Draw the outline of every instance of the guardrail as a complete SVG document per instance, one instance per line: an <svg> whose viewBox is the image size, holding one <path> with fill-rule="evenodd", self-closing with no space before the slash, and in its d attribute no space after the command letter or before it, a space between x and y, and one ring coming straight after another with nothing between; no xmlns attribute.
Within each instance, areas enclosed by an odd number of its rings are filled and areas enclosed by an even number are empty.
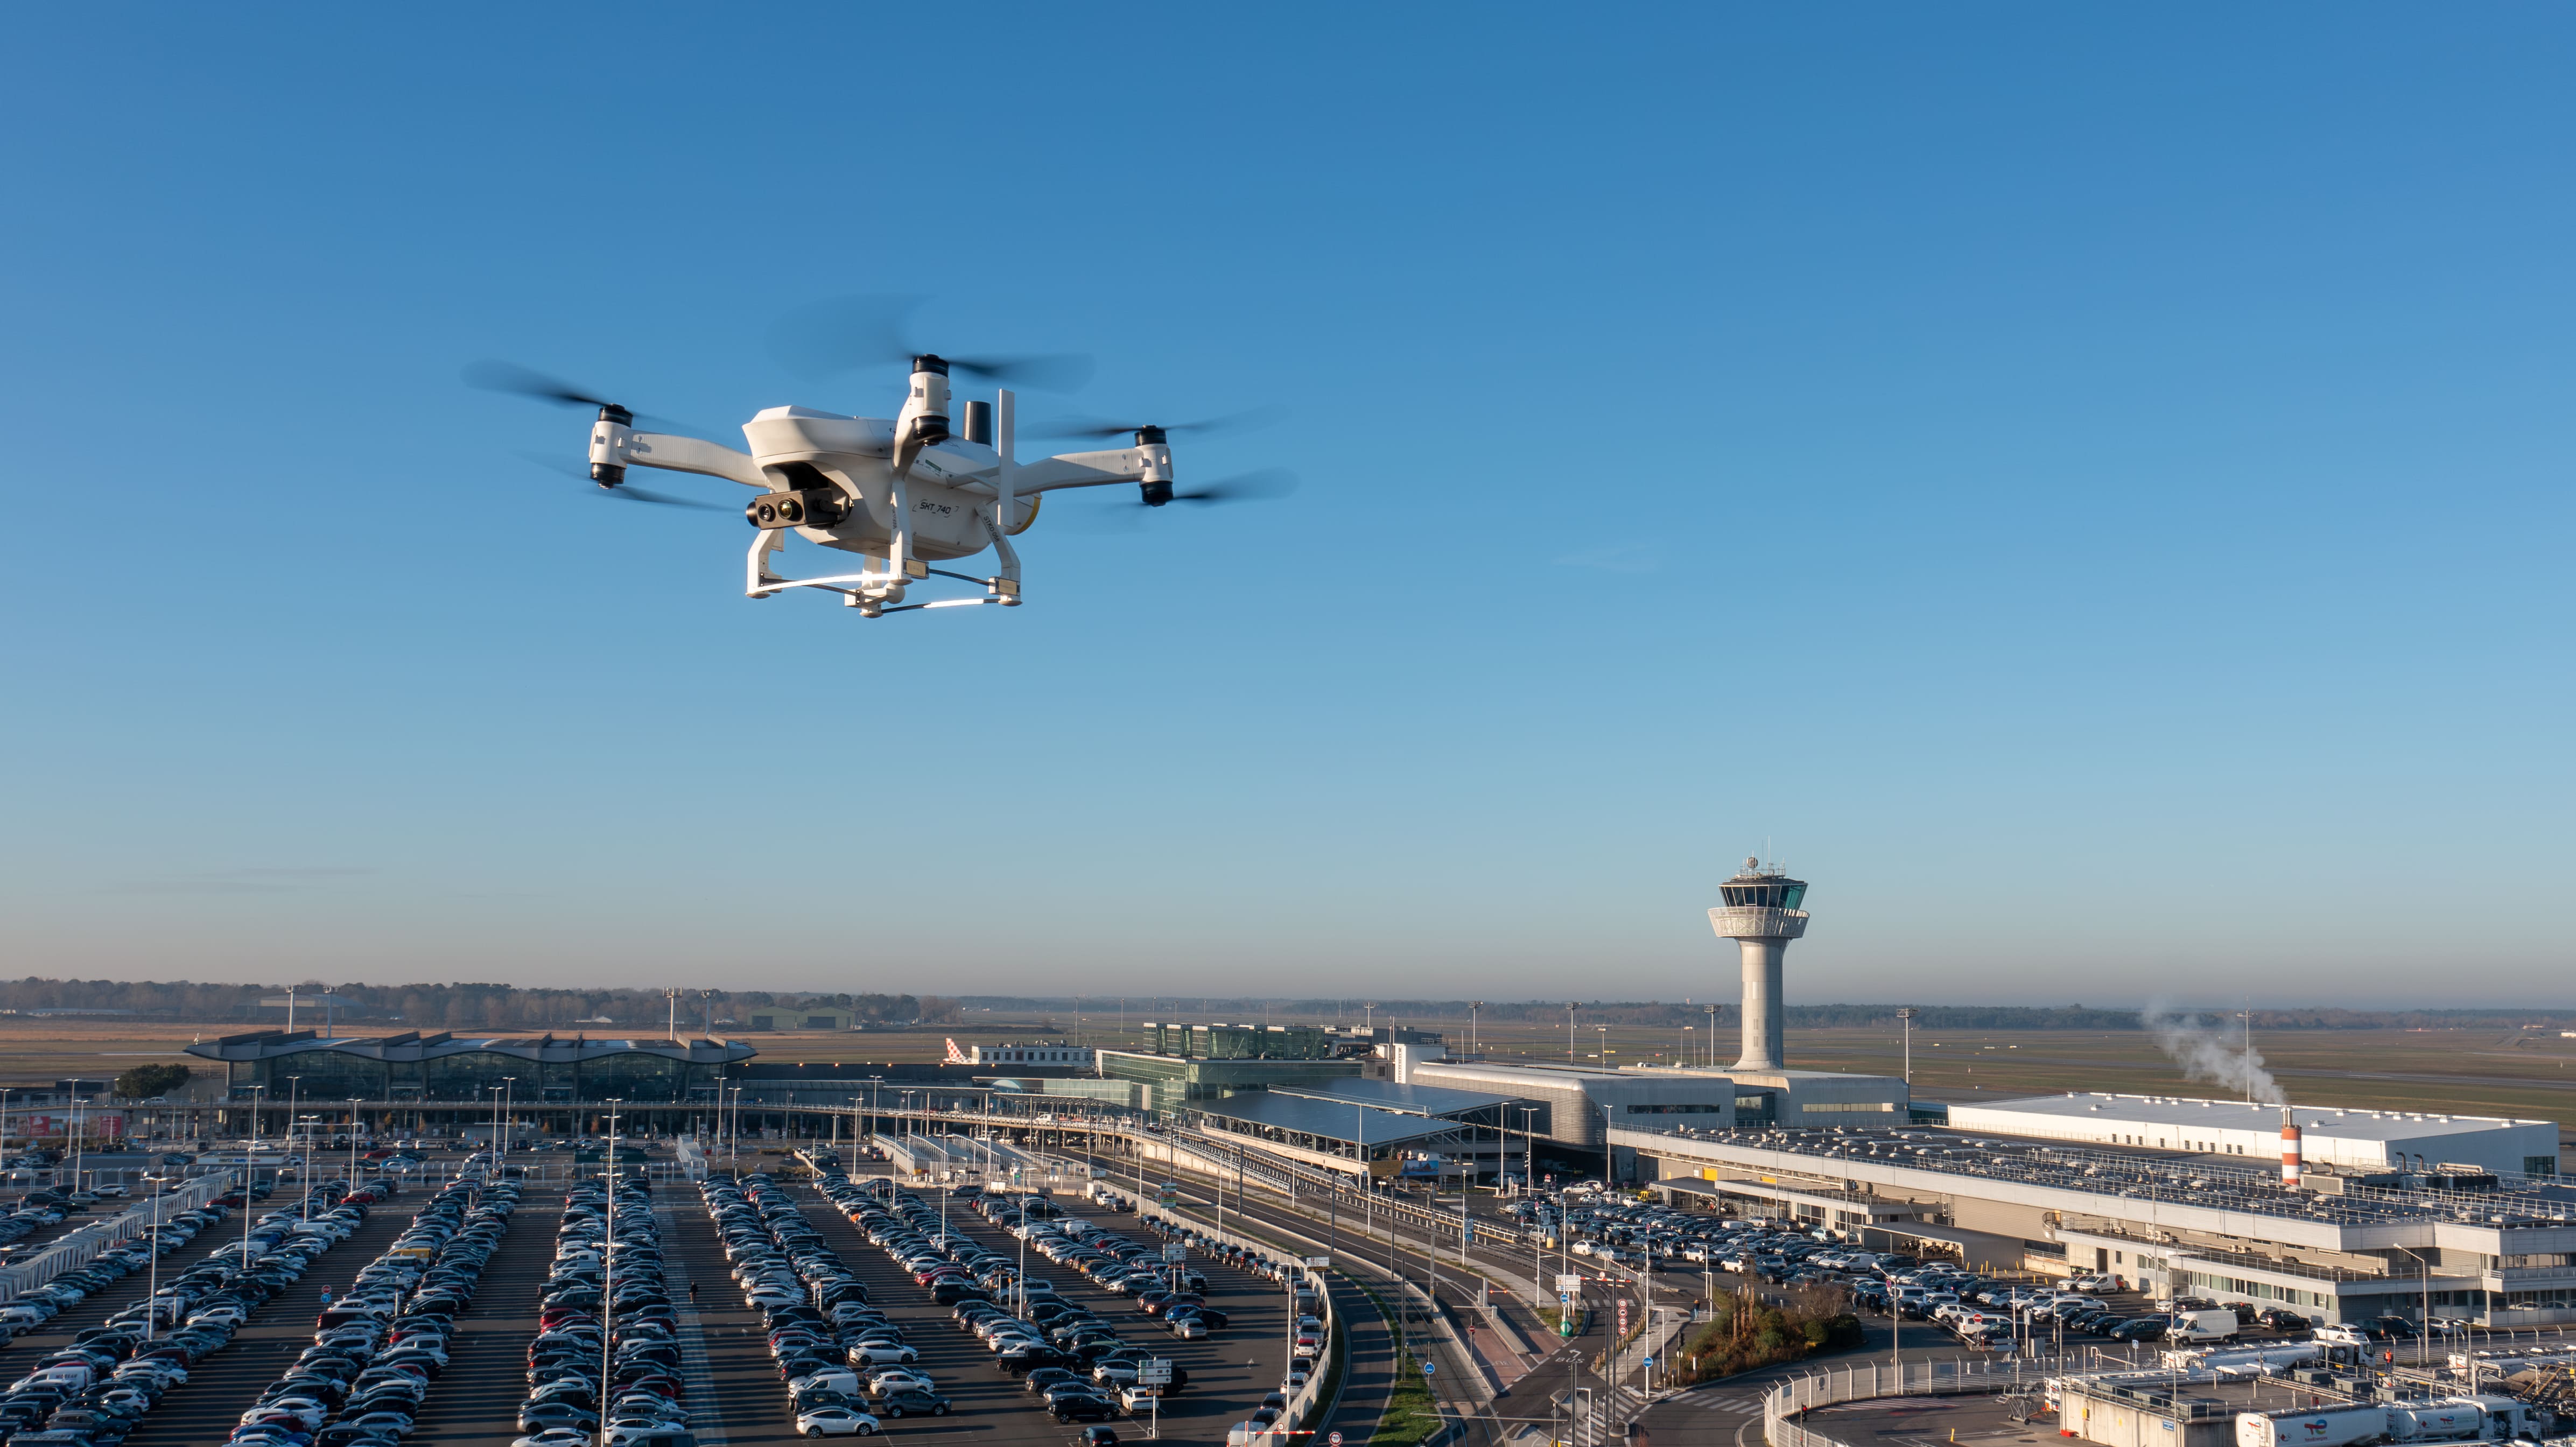
<svg viewBox="0 0 2576 1447"><path fill-rule="evenodd" d="M1297 1264L1291 1282L1314 1281L1317 1317L1324 1322L1327 1334L1327 1361L1346 1358L1345 1334L1332 1305L1329 1285L1315 1269L1303 1265L1295 1250L1222 1229L1140 1198L1133 1207L1140 1220L1155 1221L1270 1258ZM1269 1435L1285 1435L1293 1431L1314 1431L1316 1424L1307 1419L1317 1408L1324 1384L1331 1379L1337 1391L1347 1371L1333 1371L1321 1362L1305 1384L1289 1397L1288 1409ZM1292 1289L1292 1325L1295 1311Z"/></svg>
<svg viewBox="0 0 2576 1447"><path fill-rule="evenodd" d="M144 1235L155 1220L155 1203L149 1200L113 1216L92 1222L62 1236L37 1253L0 1270L0 1303L5 1303L95 1259L104 1252ZM200 1206L234 1183L233 1172L195 1177L157 1200L159 1219Z"/></svg>
<svg viewBox="0 0 2576 1447"><path fill-rule="evenodd" d="M1843 1402L1904 1395L1951 1395L2009 1388L2018 1380L2005 1363L1934 1361L1896 1365L1880 1363L1846 1365L1787 1380L1763 1395L1764 1433L1770 1447L1853 1447L1805 1427L1794 1418L1812 1408ZM2036 1374L2018 1378L2035 1386L2043 1379Z"/></svg>

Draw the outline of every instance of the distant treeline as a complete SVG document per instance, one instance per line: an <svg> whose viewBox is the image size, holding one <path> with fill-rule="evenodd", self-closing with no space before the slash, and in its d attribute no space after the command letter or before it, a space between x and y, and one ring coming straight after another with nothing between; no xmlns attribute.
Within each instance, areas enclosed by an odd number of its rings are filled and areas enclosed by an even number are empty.
<svg viewBox="0 0 2576 1447"><path fill-rule="evenodd" d="M1418 1024L1468 1021L1471 1002L1460 1000L1269 999L1159 996L1126 998L1122 1003L1129 1022L1150 1019L1262 1021L1273 1023ZM2509 1028L2520 1025L2576 1026L2576 1017L2563 1010L2451 1009L2368 1011L2334 1008L2254 1009L2253 1025L2262 1030L2391 1028ZM1916 1005L1916 1028L1964 1030L2135 1030L2142 1027L2139 1009L2062 1006ZM1732 1002L1595 1001L1580 1002L1572 1012L1579 1024L1629 1026L1705 1024L1713 1002L1720 1026L1737 1024L1740 1012ZM1787 1005L1787 1024L1808 1028L1897 1026L1897 1004ZM1474 1015L1481 1022L1563 1025L1568 1017L1567 1001L1484 1002ZM962 996L958 1002L968 1009L1071 1012L1075 1002L1065 998ZM1118 997L1086 996L1080 1009L1092 1026L1121 1010ZM2201 1012L2234 1021L2235 1010L2214 1009Z"/></svg>
<svg viewBox="0 0 2576 1447"><path fill-rule="evenodd" d="M424 1030L573 1030L624 1027L662 1029L671 1005L661 990L551 990L487 983L377 985L296 982L298 1028L323 1024L327 987L329 1017L342 1023L375 1023ZM103 1010L217 1022L283 1024L286 1011L259 1002L286 994L290 986L27 978L0 982L0 1011ZM681 994L678 1013L682 1029L741 1019L747 1009L769 1006L835 1006L851 1010L861 1022L884 1025L949 1022L961 1009L953 998L899 994L691 990Z"/></svg>

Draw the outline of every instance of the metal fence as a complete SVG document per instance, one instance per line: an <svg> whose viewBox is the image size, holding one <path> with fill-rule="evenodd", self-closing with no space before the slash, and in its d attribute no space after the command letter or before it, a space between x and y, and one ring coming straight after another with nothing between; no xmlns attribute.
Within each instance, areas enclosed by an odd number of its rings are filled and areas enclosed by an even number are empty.
<svg viewBox="0 0 2576 1447"><path fill-rule="evenodd" d="M1896 1365L1873 1362L1806 1374L1784 1382L1764 1395L1764 1432L1770 1447L1852 1447L1806 1427L1795 1418L1812 1408L1843 1402L1902 1395L1946 1395L2010 1390L2018 1380L2038 1384L2039 1375L2018 1376L2007 1363L1967 1362L1925 1362Z"/></svg>
<svg viewBox="0 0 2576 1447"><path fill-rule="evenodd" d="M1330 1378L1338 1391L1342 1374L1331 1371L1328 1364L1333 1357L1347 1358L1343 1329L1333 1308L1329 1287L1320 1274L1300 1265L1290 1280L1313 1279L1316 1285L1314 1313L1325 1325L1328 1352L1304 1385L1290 1396L1287 1410L1267 1435L1287 1435L1302 1428L1310 1432L1317 1425L1306 1420L1320 1404L1323 1387ZM1157 1221L1271 1258L1302 1262L1295 1250L1227 1231L1144 1200L1137 1200L1134 1211L1141 1220Z"/></svg>
<svg viewBox="0 0 2576 1447"><path fill-rule="evenodd" d="M97 1258L102 1253L143 1236L156 1218L156 1203L148 1201L119 1213L68 1232L33 1255L0 1269L0 1303L5 1303ZM198 1176L157 1199L159 1220L201 1205L235 1184L233 1172Z"/></svg>

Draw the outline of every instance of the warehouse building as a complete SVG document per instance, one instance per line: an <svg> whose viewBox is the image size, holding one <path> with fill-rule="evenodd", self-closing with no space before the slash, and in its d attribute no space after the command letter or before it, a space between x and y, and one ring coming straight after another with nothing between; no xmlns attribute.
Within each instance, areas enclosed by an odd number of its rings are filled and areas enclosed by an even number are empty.
<svg viewBox="0 0 2576 1447"><path fill-rule="evenodd" d="M1636 1180L1672 1195L1724 1203L1908 1249L1954 1242L1969 1265L2111 1274L2158 1299L2190 1294L2282 1307L2329 1321L2456 1315L2494 1326L2534 1327L2576 1322L2576 1188L2551 1175L2313 1171L2286 1185L2277 1159L2175 1153L2174 1147L2093 1144L1919 1128L1816 1128L1717 1132L1621 1125L1611 1139ZM2165 1140L2199 1142L2197 1130Z"/></svg>
<svg viewBox="0 0 2576 1447"><path fill-rule="evenodd" d="M1952 1104L1949 1123L1956 1130L2049 1140L2230 1156L2277 1163L2283 1152L2284 1109L2277 1104L2090 1092L1976 1105ZM2558 1127L2554 1122L2432 1113L2301 1107L2290 1111L2305 1168L2359 1174L2480 1170L2503 1176L2555 1176L2558 1172Z"/></svg>

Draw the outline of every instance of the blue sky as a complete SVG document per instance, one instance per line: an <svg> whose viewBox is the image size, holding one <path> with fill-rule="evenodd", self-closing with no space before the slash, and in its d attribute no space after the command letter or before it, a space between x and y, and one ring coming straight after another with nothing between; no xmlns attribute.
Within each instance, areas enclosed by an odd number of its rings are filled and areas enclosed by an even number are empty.
<svg viewBox="0 0 2576 1447"><path fill-rule="evenodd" d="M0 101L9 225L0 231L0 410L14 444L0 475L0 947L25 973L1031 991L1251 990L1666 998L1731 994L1731 963L1702 918L1720 876L1764 844L1815 884L1792 999L2567 1003L2571 455L2576 19L2555 8L1998 6L1411 8L64 8L16 17ZM742 600L739 521L601 502L516 455L581 450L582 417L462 388L465 362L509 357L717 432L784 401L888 416L894 375L798 382L761 339L797 303L857 291L915 291L932 345L1095 353L1089 388L1023 408L1187 418L1276 403L1285 424L1179 449L1183 479L1281 465L1305 480L1288 501L1153 515L1125 534L1042 525L1024 539L1031 605L863 622L817 599Z"/></svg>

